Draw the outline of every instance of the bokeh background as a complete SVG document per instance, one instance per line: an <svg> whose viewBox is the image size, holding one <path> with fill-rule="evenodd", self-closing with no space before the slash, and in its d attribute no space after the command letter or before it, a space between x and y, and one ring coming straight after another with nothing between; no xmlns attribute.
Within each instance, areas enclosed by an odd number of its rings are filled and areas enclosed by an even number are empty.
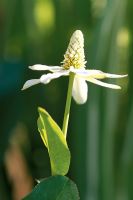
<svg viewBox="0 0 133 200"><path fill-rule="evenodd" d="M113 82L122 86L122 90L118 91L100 87L89 83L89 91L87 104L82 105L78 105L72 100L71 112L68 135L68 142L72 157L69 175L70 178L75 181L79 189L81 200L133 200L133 90L133 0L127 0L54 0L0 0L0 200L19 200L24 196L31 191L36 182L35 180L50 176L50 167L47 151L42 142L38 133L36 122L38 116L37 107L41 106L45 108L57 122L62 127L63 115L67 90L68 79L67 77L54 80L48 85L38 85L22 92L21 89L24 83L27 79L40 77L41 73L28 70L28 66L38 63L52 65L59 65L63 59L63 55L66 50L69 40L72 34L76 29L80 29L84 33L87 68L95 68L107 72L119 74L129 74L128 78L116 80Z"/></svg>

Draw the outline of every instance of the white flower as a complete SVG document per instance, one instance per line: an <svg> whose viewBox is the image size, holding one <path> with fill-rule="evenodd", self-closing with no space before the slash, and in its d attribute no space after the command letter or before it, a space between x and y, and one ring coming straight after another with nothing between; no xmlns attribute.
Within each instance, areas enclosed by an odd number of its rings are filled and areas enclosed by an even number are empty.
<svg viewBox="0 0 133 200"><path fill-rule="evenodd" d="M99 79L110 78L122 78L128 76L126 75L120 75L105 73L99 70L91 70L85 69L85 64L86 64L84 52L84 40L82 32L78 30L73 33L69 43L68 48L64 56L63 64L60 66L50 66L38 64L29 67L30 69L35 70L41 70L48 71L52 72L42 75L39 79L35 79L29 80L25 83L22 89L23 90L28 88L34 85L41 83L45 84L49 83L52 79L54 79L58 78L62 76L69 76L71 72L72 73L76 74L75 75L73 86L73 88L72 95L74 99L78 104L82 104L86 102L87 98L88 88L86 81L88 81L101 86L110 88L115 89L120 89L121 87L117 85L111 84L106 83L99 80Z"/></svg>

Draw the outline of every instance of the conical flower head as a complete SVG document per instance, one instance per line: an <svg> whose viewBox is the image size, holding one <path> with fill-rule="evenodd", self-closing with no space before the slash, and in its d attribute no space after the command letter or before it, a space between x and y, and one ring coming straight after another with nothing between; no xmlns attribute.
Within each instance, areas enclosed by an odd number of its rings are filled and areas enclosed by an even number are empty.
<svg viewBox="0 0 133 200"><path fill-rule="evenodd" d="M82 68L84 68L86 63L85 59L84 48L84 38L82 32L80 30L76 30L73 34L70 40L66 53L65 53L62 67L66 69L68 69L72 66L77 69Z"/></svg>
<svg viewBox="0 0 133 200"><path fill-rule="evenodd" d="M106 83L101 81L102 79L107 78L122 78L128 76L126 75L121 75L106 73L99 70L93 69L85 69L85 64L86 64L84 52L84 38L82 33L80 30L76 30L73 34L70 40L66 53L65 53L63 62L62 66L50 66L38 64L29 67L30 69L35 70L39 70L50 71L50 73L44 74L38 79L31 79L27 81L26 82L22 88L23 90L28 88L39 83L48 84L51 80L56 79L62 76L68 76L74 74L74 79L72 91L72 95L74 99L78 104L82 104L86 102L87 101L88 87L86 82L88 81L90 82L101 86L110 88L114 89L118 89L122 88L118 85Z"/></svg>

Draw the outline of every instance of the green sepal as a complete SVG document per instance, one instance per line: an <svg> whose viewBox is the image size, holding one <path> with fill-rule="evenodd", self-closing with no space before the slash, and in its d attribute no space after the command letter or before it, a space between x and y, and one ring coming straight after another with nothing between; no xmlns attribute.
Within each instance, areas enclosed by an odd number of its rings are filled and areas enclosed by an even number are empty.
<svg viewBox="0 0 133 200"><path fill-rule="evenodd" d="M63 134L63 133L59 127L49 114L44 109L39 107L38 109L39 113L39 118L37 123L38 125L38 129L40 133L42 139L44 143L48 150L49 156L50 157L51 169L52 175L66 175L69 169L70 163L70 152L65 138Z"/></svg>

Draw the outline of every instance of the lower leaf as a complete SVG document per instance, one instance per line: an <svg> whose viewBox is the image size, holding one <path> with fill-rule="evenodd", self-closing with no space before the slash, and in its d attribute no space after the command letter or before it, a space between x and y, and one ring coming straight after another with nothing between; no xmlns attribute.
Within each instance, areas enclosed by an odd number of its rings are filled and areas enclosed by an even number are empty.
<svg viewBox="0 0 133 200"><path fill-rule="evenodd" d="M63 176L52 176L52 177L42 180L33 190L28 196L23 199L24 200L77 200L81 199L79 197L78 190L76 184L67 177Z"/></svg>

